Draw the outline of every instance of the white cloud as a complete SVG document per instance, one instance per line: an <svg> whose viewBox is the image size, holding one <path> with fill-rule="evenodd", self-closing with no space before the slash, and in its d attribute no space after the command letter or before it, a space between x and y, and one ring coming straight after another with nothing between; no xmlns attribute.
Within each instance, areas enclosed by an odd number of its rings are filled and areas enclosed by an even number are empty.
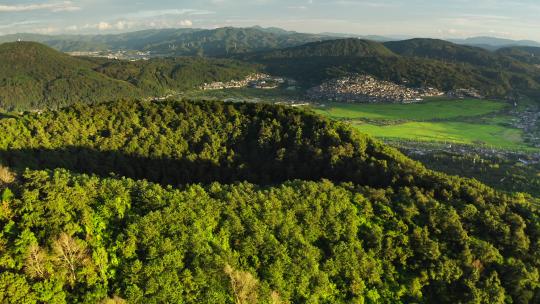
<svg viewBox="0 0 540 304"><path fill-rule="evenodd" d="M102 22L104 21L100 22L96 26L98 30L108 30L112 28L111 24L107 22Z"/></svg>
<svg viewBox="0 0 540 304"><path fill-rule="evenodd" d="M0 13L5 12L19 12L39 10L46 10L54 12L69 11L73 11L80 10L80 7L73 5L72 1L64 1L62 2L54 2L40 3L17 5L0 5Z"/></svg>
<svg viewBox="0 0 540 304"><path fill-rule="evenodd" d="M125 15L125 17L130 18L149 18L161 16L174 15L184 15L189 16L214 14L214 12L206 10L188 9L166 9L164 10L147 10L129 14Z"/></svg>
<svg viewBox="0 0 540 304"><path fill-rule="evenodd" d="M190 27L193 26L193 22L190 20L180 20L178 24L178 25L186 27Z"/></svg>

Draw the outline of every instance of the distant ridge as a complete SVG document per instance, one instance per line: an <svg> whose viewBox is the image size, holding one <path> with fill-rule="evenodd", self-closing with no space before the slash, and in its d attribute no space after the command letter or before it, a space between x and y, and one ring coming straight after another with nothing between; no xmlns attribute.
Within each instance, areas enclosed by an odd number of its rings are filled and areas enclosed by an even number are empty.
<svg viewBox="0 0 540 304"><path fill-rule="evenodd" d="M527 46L540 47L540 42L535 41L531 40L513 40L509 39L483 36L478 37L472 37L464 39L447 39L448 41L459 44L476 46L484 48L491 50L496 50L503 47L516 46Z"/></svg>
<svg viewBox="0 0 540 304"><path fill-rule="evenodd" d="M62 52L83 51L126 50L134 50L149 51L156 55L165 56L208 56L221 57L233 54L271 50L300 45L310 42L331 39L330 37L322 35L297 33L276 28L265 28L259 27L241 28L226 27L214 29L190 29L186 28L174 29L162 29L146 30L119 34L99 35L64 35L52 36L33 34L19 34L4 36L0 36L0 42L13 42L19 39L43 43Z"/></svg>

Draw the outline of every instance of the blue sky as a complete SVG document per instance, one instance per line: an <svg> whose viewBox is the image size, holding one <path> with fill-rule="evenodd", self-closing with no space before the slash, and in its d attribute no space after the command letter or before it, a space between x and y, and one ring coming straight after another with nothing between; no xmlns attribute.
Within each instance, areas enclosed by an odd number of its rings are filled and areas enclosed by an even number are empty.
<svg viewBox="0 0 540 304"><path fill-rule="evenodd" d="M303 32L337 32L370 35L398 35L423 37L456 38L484 35L508 38L540 40L540 0L453 0L449 1L435 0L280 0L200 0L194 1L174 0L28 0L8 1L0 0L0 34L23 32L34 32L47 34L70 33L110 33L152 28L187 27L202 28L212 28L226 26L275 26Z"/></svg>

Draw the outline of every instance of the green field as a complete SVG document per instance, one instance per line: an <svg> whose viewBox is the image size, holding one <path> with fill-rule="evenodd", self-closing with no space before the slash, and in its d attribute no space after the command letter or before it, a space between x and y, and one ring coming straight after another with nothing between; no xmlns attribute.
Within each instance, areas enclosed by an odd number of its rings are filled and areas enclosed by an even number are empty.
<svg viewBox="0 0 540 304"><path fill-rule="evenodd" d="M301 97L301 92L295 90L277 89L270 89L266 90L264 89L242 88L230 88L232 89L214 90L208 90L204 91L198 90L190 91L182 93L181 97L189 99L224 100L234 99L235 100L256 101L269 102L273 103L291 99L297 99Z"/></svg>
<svg viewBox="0 0 540 304"><path fill-rule="evenodd" d="M369 119L392 120L405 120L424 121L480 116L500 111L506 107L506 104L500 102L485 100L475 100L469 99L448 101L450 100L437 99L421 103L411 104L359 104L333 103L317 108L316 111L326 116L338 119L356 119L360 118Z"/></svg>
<svg viewBox="0 0 540 304"><path fill-rule="evenodd" d="M523 141L521 130L508 126L512 117L507 114L508 103L496 101L467 99L461 100L453 100L433 99L422 103L414 104L362 104L328 103L314 107L315 112L334 119L348 121L361 131L380 138L398 140L431 141L483 145L507 149L527 149L531 148Z"/></svg>

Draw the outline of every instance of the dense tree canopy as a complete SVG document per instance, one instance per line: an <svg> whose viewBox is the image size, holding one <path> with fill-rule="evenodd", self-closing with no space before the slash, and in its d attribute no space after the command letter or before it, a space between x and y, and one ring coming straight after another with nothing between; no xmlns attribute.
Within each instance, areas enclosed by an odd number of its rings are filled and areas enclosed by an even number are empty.
<svg viewBox="0 0 540 304"><path fill-rule="evenodd" d="M0 172L0 303L94 303L98 302L163 303L437 303L534 303L540 301L540 213L526 196L501 194L477 182L432 172L393 149L344 125L298 110L278 106L208 102L169 101L165 102L121 102L89 106L77 105L58 111L1 119L0 160L4 166Z"/></svg>

